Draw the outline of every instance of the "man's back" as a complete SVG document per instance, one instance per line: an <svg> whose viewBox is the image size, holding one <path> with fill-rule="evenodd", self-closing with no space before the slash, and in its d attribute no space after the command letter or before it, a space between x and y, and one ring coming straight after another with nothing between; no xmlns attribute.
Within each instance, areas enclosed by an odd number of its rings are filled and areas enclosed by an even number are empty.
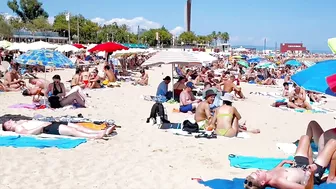
<svg viewBox="0 0 336 189"><path fill-rule="evenodd" d="M207 117L205 111L208 108L210 112L209 104L205 101L204 101L202 102L197 106L195 114L195 121L197 122L202 121L207 119Z"/></svg>

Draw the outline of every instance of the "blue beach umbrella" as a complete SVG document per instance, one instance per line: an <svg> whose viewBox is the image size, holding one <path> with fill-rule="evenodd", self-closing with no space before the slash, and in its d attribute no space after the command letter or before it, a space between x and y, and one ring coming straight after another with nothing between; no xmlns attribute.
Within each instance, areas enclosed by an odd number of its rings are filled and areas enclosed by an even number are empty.
<svg viewBox="0 0 336 189"><path fill-rule="evenodd" d="M75 67L74 63L68 58L61 53L59 52L45 49L41 49L39 50L33 50L19 56L16 60L17 63L25 65L33 65L50 66L59 68L68 67L72 68Z"/></svg>
<svg viewBox="0 0 336 189"><path fill-rule="evenodd" d="M297 67L302 65L301 64L299 61L295 60L288 60L285 64L285 65Z"/></svg>
<svg viewBox="0 0 336 189"><path fill-rule="evenodd" d="M327 83L326 78L331 75L336 74L336 60L327 60L318 63L310 67L295 74L291 77L291 80L299 86L307 90L322 93L334 96L336 96L336 93L332 92Z"/></svg>

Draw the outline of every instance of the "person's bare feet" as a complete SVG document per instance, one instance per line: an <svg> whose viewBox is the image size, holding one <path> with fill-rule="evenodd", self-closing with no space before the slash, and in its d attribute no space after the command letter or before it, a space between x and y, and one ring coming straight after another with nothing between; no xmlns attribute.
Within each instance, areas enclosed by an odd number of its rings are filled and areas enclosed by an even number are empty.
<svg viewBox="0 0 336 189"><path fill-rule="evenodd" d="M336 183L336 178L335 177L331 177L329 175L326 182L329 184L330 183Z"/></svg>
<svg viewBox="0 0 336 189"><path fill-rule="evenodd" d="M111 127L107 127L107 129L105 131L105 135L108 135L112 133L115 128L113 126Z"/></svg>
<svg viewBox="0 0 336 189"><path fill-rule="evenodd" d="M253 129L248 131L254 134L259 134L260 132L260 130L258 129Z"/></svg>
<svg viewBox="0 0 336 189"><path fill-rule="evenodd" d="M96 135L98 136L94 137L94 139L102 139L105 135L106 130L103 131Z"/></svg>

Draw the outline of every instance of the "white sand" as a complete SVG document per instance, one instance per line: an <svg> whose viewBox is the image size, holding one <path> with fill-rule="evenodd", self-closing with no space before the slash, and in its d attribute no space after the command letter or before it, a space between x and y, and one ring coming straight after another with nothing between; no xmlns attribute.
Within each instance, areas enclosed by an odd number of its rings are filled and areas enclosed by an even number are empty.
<svg viewBox="0 0 336 189"><path fill-rule="evenodd" d="M74 188L90 189L95 188L103 189L126 188L132 189L171 188L191 188L196 189L205 187L190 179L194 177L209 180L217 178L224 179L247 176L251 171L233 168L229 166L228 155L233 154L266 157L287 157L284 153L276 150L276 142L291 142L296 140L305 133L306 126L309 121L314 119L321 123L324 129L334 127L333 114L313 114L288 112L268 106L273 100L264 97L249 95L249 91L276 91L277 89L259 87L251 85L243 84L243 89L248 98L247 100L234 103L247 123L249 127L261 129L261 134L252 136L248 139L229 138L220 137L216 139L198 139L191 137L177 136L158 129L154 126L145 123L153 103L139 99L140 95L146 95L155 94L157 85L166 74L170 76L171 66L165 66L149 71L150 81L150 87L136 87L124 82L121 88L88 92L92 97L90 101L91 108L62 111L44 110L9 109L8 106L18 103L31 103L31 97L24 97L18 93L0 93L0 113L22 114L30 116L37 114L60 116L61 115L76 115L81 112L85 117L107 119L114 119L122 128L118 130L118 135L107 141L89 141L72 150L24 148L0 148L0 189L13 189L32 188L36 189L53 188L67 189ZM180 122L187 118L188 114L173 113L172 109L179 106L168 104L167 108L170 121L175 122ZM63 81L70 80L74 70L65 70L46 74L49 80L53 75L59 72Z"/></svg>

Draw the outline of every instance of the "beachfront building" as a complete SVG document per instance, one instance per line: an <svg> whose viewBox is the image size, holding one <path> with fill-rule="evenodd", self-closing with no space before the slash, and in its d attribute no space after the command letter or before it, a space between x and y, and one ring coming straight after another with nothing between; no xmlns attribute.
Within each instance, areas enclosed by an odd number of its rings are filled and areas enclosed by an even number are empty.
<svg viewBox="0 0 336 189"><path fill-rule="evenodd" d="M280 46L280 52L282 53L286 53L299 54L306 53L308 52L306 48L307 47L304 47L303 43L281 43Z"/></svg>
<svg viewBox="0 0 336 189"><path fill-rule="evenodd" d="M51 43L66 44L68 41L68 39L69 38L60 36L58 32L47 31L41 32L34 32L23 30L17 30L19 31L14 31L12 37L8 39L12 42L26 42L43 41Z"/></svg>

